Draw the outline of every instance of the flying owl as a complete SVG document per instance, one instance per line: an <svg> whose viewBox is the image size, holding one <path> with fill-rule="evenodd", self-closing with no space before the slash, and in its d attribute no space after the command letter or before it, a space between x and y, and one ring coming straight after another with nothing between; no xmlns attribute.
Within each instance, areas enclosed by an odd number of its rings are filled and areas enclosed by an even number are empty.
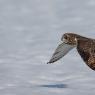
<svg viewBox="0 0 95 95"><path fill-rule="evenodd" d="M79 54L85 63L93 70L95 70L95 39L93 39L81 36L77 34L71 33L65 33L62 37L61 39L62 43L58 46L50 60L47 64L56 62L58 60L65 56L68 52L74 48L76 48Z"/></svg>

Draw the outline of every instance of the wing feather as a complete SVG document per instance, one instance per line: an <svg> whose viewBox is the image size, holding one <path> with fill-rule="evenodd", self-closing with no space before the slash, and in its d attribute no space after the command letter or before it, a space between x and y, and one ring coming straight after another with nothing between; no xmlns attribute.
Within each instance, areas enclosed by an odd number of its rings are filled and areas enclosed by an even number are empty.
<svg viewBox="0 0 95 95"><path fill-rule="evenodd" d="M74 48L75 47L67 44L65 44L64 42L60 44L57 48L53 54L53 55L48 63L53 63L58 60L60 59L67 54L70 50Z"/></svg>
<svg viewBox="0 0 95 95"><path fill-rule="evenodd" d="M93 50L95 50L94 46L95 48L95 42L94 44L92 40L79 40L77 46L77 50L81 57L88 66L93 70L95 70L95 51Z"/></svg>

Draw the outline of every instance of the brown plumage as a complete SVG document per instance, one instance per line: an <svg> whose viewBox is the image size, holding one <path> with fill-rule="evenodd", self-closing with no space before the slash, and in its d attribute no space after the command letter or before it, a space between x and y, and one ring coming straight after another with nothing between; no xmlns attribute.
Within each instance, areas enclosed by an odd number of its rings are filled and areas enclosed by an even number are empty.
<svg viewBox="0 0 95 95"><path fill-rule="evenodd" d="M59 45L55 51L52 57L48 63L53 63L61 58L66 55L69 51L75 47L76 47L77 50L81 57L88 66L93 70L95 70L95 39L88 38L72 33L66 33L62 36L61 41L62 39L62 44Z"/></svg>

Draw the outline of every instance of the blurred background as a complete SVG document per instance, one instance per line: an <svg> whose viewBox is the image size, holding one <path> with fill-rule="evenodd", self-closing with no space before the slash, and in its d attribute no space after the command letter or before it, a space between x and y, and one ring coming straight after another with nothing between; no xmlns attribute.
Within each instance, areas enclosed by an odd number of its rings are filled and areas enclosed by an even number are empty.
<svg viewBox="0 0 95 95"><path fill-rule="evenodd" d="M95 0L0 0L0 95L63 95L61 94L68 95L95 95L95 72L88 68L82 60L76 50L76 49L73 50L62 59L54 64L48 65L46 64L57 46L61 41L60 40L61 36L65 33L68 32L76 33L87 37L95 38Z"/></svg>

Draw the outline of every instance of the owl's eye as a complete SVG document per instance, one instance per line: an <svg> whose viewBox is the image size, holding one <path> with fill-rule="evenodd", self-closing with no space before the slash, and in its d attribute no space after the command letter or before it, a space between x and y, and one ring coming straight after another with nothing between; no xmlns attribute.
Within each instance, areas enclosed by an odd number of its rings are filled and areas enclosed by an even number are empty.
<svg viewBox="0 0 95 95"><path fill-rule="evenodd" d="M64 39L68 39L67 35L64 35Z"/></svg>
<svg viewBox="0 0 95 95"><path fill-rule="evenodd" d="M62 42L64 39L68 40L68 35L66 34L64 34L61 39Z"/></svg>

